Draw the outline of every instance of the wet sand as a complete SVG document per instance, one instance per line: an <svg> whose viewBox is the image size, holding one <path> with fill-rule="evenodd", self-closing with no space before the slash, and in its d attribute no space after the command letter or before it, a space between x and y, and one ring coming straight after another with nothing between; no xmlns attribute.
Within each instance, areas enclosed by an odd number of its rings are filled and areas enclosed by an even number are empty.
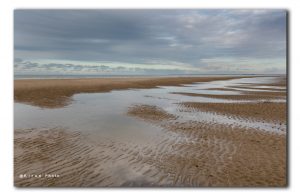
<svg viewBox="0 0 300 196"><path fill-rule="evenodd" d="M176 116L173 115L168 113L161 109L156 106L148 105L140 105L136 106L133 106L128 109L128 114L134 116L138 116L143 119L146 120L157 122L158 121L167 120L176 119Z"/></svg>
<svg viewBox="0 0 300 196"><path fill-rule="evenodd" d="M226 186L244 186L248 187L255 186L286 186L286 143L284 135L278 135L240 128L195 122L173 124L167 121L160 122L156 121L168 131L178 133L186 139L177 142L165 137L156 147L146 146L140 149L135 146L130 146L107 141L92 143L78 133L64 130L38 130L16 131L15 136L15 175L15 185L21 187L57 186L62 187L125 186ZM20 174L42 174L42 177L19 177ZM126 162L126 168L114 166L121 162ZM108 170L109 166L115 168L116 174ZM46 177L43 175L50 175L60 174L58 177ZM146 120L147 116L141 117ZM150 116L150 121L154 123Z"/></svg>
<svg viewBox="0 0 300 196"><path fill-rule="evenodd" d="M240 77L172 77L150 78L143 77L145 78L105 78L83 79L54 79L14 80L14 98L16 102L25 103L40 107L51 108L64 107L72 102L72 97L74 94L83 93L108 92L112 90L118 90L134 88L154 88L158 86L173 86L185 84L190 84L196 82L205 82L221 80L227 80L235 78L242 78Z"/></svg>
<svg viewBox="0 0 300 196"><path fill-rule="evenodd" d="M273 86L282 87L286 87L287 83L287 79L284 75L284 77L280 77L276 82L268 83L260 83L256 84L250 83L242 83L243 85L256 86L269 86L273 87L271 86L275 87Z"/></svg>
<svg viewBox="0 0 300 196"><path fill-rule="evenodd" d="M173 92L173 94L177 94L189 96L199 97L203 97L219 99L239 100L250 100L269 99L283 99L287 98L285 96L286 93L280 92L281 93L267 92L259 92L253 91L250 93L248 92L243 94L235 95L217 95L209 94L191 93L177 92Z"/></svg>
<svg viewBox="0 0 300 196"><path fill-rule="evenodd" d="M198 117L191 120L182 120L182 117L168 111L156 105L146 104L132 104L124 115L131 117L163 130L155 139L149 139L149 143L136 143L97 137L63 127L38 129L16 129L14 136L14 180L15 186L22 187L54 187L99 187L132 186L136 187L147 186L180 187L184 186L241 187L282 187L287 185L286 178L286 138L285 129L281 132L267 132L254 127L238 126L228 123L222 123L217 120L208 121ZM245 94L219 96L228 96L237 102L229 103L180 102L173 105L178 110L193 115L204 113L221 115L226 118L257 122L280 124L286 124L286 104L272 101L273 99L284 98L281 92L259 92L255 100L256 91L246 91ZM15 100L43 107L63 107L72 101L72 94L80 92L96 92L122 88L126 89L133 86L138 85L134 88L149 88L160 86L164 80L164 85L178 85L202 80L197 78L176 82L172 79L166 79L146 85L148 79L139 79L135 78L130 82L117 87L115 85L126 79L117 79L116 83L110 84L113 79L108 79L106 82L96 79L92 85L91 79L85 79L86 85L79 80L69 85L65 80L58 80L56 85L54 81L45 81L35 87L34 81L20 81L15 89L15 93L30 91L28 95L21 96ZM60 93L53 98L47 93L44 87ZM202 93L184 94L193 97L203 96ZM258 102L245 103L239 103L239 101L248 99ZM260 98L268 96L271 101L261 101ZM212 78L202 78L203 82L212 80ZM28 176L28 174L35 174L43 176ZM273 83L264 85L272 87ZM239 96L249 96L240 98L233 98ZM69 89L65 93L62 89ZM91 87L81 91L88 86ZM173 92L180 94L184 92ZM225 97L218 98L229 99Z"/></svg>
<svg viewBox="0 0 300 196"><path fill-rule="evenodd" d="M275 121L281 124L286 124L286 103L272 103L268 102L254 103L201 103L189 102L181 103L181 105L191 109L195 109L210 112L217 113L225 115L231 115L234 117L238 117L251 118L256 119L261 121L270 122Z"/></svg>
<svg viewBox="0 0 300 196"><path fill-rule="evenodd" d="M166 121L162 122L156 122L170 131L182 134L186 137L186 141L167 145L172 145L172 149L179 153L166 156L162 160L158 160L161 168L166 172L174 173L177 182L182 185L187 186L199 185L202 186L286 186L286 140L285 135L280 135L258 131L254 129L245 129L241 127L235 127L223 125L216 123L208 123L193 121L183 123L175 122ZM136 117L153 122L147 113ZM134 110L139 110L138 105Z"/></svg>
<svg viewBox="0 0 300 196"><path fill-rule="evenodd" d="M285 89L269 88L259 88L256 86L260 86L258 85L255 86L257 87L252 87L242 86L241 88L245 89L245 90L237 89L233 88L236 87L238 86L232 86L234 87L232 88L209 88L205 90L213 90L228 91L236 91L245 93L249 91L245 91L247 89L258 90L263 90L272 91L270 92L275 91L279 91L283 92L287 91Z"/></svg>
<svg viewBox="0 0 300 196"><path fill-rule="evenodd" d="M146 146L142 148L123 143L113 141L105 139L94 141L89 138L85 135L79 132L58 128L40 130L35 129L19 130L15 130L14 147L14 184L18 187L109 187L132 186L170 186L166 181L167 175L157 175L159 170L156 170L152 164L148 162L147 156L150 156L151 148ZM151 175L145 179L145 174Z"/></svg>
<svg viewBox="0 0 300 196"><path fill-rule="evenodd" d="M276 82L270 83L261 84L245 83L241 85L228 86L225 88L210 88L205 90L222 91L237 92L241 94L235 95L237 94L233 95L212 94L194 93L176 92L172 92L173 94L177 94L189 96L200 97L204 97L218 99L244 100L258 100L279 99L283 99L285 100L287 95L286 88L284 88L286 84L284 83L287 79L278 79Z"/></svg>
<svg viewBox="0 0 300 196"><path fill-rule="evenodd" d="M95 157L91 157L90 155L93 150L91 144L84 143L84 138L79 133L73 132L68 132L62 129L38 130L30 129L28 130L16 130L14 136L14 151L15 155L14 162L14 182L16 186L24 187L28 186L32 187L43 186L83 186L87 183L81 180L75 180L80 176L89 181L96 175L97 177L97 170L94 170L97 163ZM30 176L32 175L43 175L41 176ZM54 177L53 175L59 175Z"/></svg>

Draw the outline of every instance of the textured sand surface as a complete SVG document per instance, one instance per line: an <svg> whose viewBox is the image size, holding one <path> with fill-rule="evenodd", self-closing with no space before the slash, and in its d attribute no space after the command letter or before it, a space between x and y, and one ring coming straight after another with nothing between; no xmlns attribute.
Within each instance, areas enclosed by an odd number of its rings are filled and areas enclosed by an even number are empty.
<svg viewBox="0 0 300 196"><path fill-rule="evenodd" d="M225 115L242 116L240 117L248 118L252 118L264 121L276 121L280 123L286 123L286 103L272 103L268 102L254 103L203 103L187 102L185 103L180 103L184 106L188 108L198 109L199 110L218 113Z"/></svg>
<svg viewBox="0 0 300 196"><path fill-rule="evenodd" d="M15 137L15 174L59 174L59 178L35 178L25 179L15 175L15 186L23 186L111 186L286 186L286 149L285 136L261 132L254 130L211 124L195 122L179 123L174 124L169 121L157 121L155 122L170 132L178 133L181 137L162 138L156 141L156 145L140 147L111 142L103 142L92 143L80 134L57 129L40 131L32 130L16 132ZM146 121L149 116L147 115L141 118ZM155 123L150 115L149 122Z"/></svg>
<svg viewBox="0 0 300 196"><path fill-rule="evenodd" d="M14 179L15 186L22 187L77 187L136 186L169 186L170 184L167 174L160 174L148 157L154 157L153 151L156 150L149 146L138 146L129 144L119 143L106 139L94 141L88 138L80 133L58 128L49 130L37 130L33 129L27 130L19 130L15 131L14 150L15 150L14 167ZM46 175L60 175L56 177L46 177ZM29 176L31 175L42 175L41 177Z"/></svg>
<svg viewBox="0 0 300 196"><path fill-rule="evenodd" d="M284 186L286 183L286 156L286 146L285 135L280 135L258 131L254 129L246 129L242 127L235 127L223 125L216 123L208 123L192 121L182 123L166 121L157 121L157 123L169 130L183 135L187 140L176 143L164 144L171 145L174 152L170 155L164 156L162 160L158 160L161 168L164 172L174 173L175 177L175 182L185 186L199 185L206 186ZM146 113L137 115L136 117L153 122L152 116ZM138 106L134 110L140 110ZM142 106L143 110L146 106Z"/></svg>

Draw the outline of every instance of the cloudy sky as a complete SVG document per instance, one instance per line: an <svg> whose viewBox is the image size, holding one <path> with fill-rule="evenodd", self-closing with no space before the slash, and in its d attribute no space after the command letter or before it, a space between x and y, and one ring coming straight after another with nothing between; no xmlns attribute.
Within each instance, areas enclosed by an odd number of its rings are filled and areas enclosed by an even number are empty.
<svg viewBox="0 0 300 196"><path fill-rule="evenodd" d="M14 17L14 58L15 74L127 74L213 74L266 73L285 73L286 65L286 10L281 10L16 10Z"/></svg>

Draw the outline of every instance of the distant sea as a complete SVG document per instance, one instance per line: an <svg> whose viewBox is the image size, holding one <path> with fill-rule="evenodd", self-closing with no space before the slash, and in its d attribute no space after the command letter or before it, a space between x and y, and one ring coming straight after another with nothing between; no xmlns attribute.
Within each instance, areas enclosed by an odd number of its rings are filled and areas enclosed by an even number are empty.
<svg viewBox="0 0 300 196"><path fill-rule="evenodd" d="M197 77L197 76L201 77L206 76L206 77L223 76L282 76L286 74L171 74L169 75L14 75L14 79L16 80L25 79L67 79L86 78L110 78L129 77Z"/></svg>

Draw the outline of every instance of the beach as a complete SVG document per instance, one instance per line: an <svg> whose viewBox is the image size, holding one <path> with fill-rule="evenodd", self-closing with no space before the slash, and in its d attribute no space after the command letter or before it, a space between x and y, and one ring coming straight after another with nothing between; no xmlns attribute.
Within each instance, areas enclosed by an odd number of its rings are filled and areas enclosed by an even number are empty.
<svg viewBox="0 0 300 196"><path fill-rule="evenodd" d="M142 186L151 187L283 187L287 185L287 151L286 147L287 123L287 87L285 74L280 76L222 76L200 77L159 77L62 79L30 79L14 81L15 120L14 143L14 184L18 187L110 187L129 186L138 187Z"/></svg>
<svg viewBox="0 0 300 196"><path fill-rule="evenodd" d="M216 78L212 77L165 77L158 78L148 77L140 78L136 77L134 78L102 78L80 79L55 79L29 80L15 80L14 85L14 97L16 101L20 102L24 102L38 106L43 107L61 107L67 105L70 101L71 96L77 93L87 93L104 92L108 92L112 90L118 90L134 88L153 88L159 86L173 86L185 84L190 84L194 82L205 82L217 80L222 80L231 79L235 77L220 77Z"/></svg>

